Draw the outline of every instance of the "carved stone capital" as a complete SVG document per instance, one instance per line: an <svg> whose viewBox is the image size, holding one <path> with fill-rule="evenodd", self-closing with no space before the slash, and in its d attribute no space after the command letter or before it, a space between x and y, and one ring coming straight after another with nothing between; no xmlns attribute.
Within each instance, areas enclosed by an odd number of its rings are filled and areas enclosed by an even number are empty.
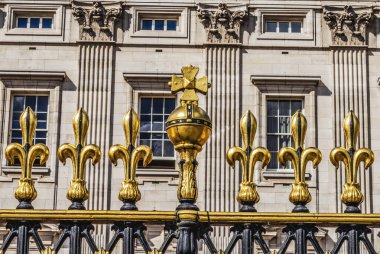
<svg viewBox="0 0 380 254"><path fill-rule="evenodd" d="M99 1L94 1L92 4L83 2L72 1L72 14L75 20L77 20L80 26L80 40L93 41L112 41L114 36L114 23L121 17L122 11L122 7L119 3L115 4L111 3L106 5Z"/></svg>
<svg viewBox="0 0 380 254"><path fill-rule="evenodd" d="M356 12L351 5L346 5L342 11L335 12L329 9L332 9L328 7L324 8L323 16L327 24L330 28L332 33L332 44L335 45L367 45L367 29L374 17L372 9L368 9Z"/></svg>
<svg viewBox="0 0 380 254"><path fill-rule="evenodd" d="M207 34L207 43L238 43L240 40L240 28L242 23L247 19L248 15L246 8L241 8L234 10L229 9L225 3L220 3L216 10L211 10L205 6L198 5L198 16L201 22L204 26L206 30Z"/></svg>

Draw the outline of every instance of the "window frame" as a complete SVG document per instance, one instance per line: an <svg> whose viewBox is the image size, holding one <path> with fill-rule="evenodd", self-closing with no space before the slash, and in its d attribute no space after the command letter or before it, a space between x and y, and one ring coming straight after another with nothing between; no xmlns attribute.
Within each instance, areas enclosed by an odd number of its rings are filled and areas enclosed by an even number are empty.
<svg viewBox="0 0 380 254"><path fill-rule="evenodd" d="M167 98L174 99L175 101L175 105L174 110L177 106L176 98L173 96L167 96L153 95L141 94L138 99L138 114L140 119L141 117L141 109L140 105L142 97L143 98L152 98L150 99L158 98L162 99ZM176 153L174 148L173 147L174 150L173 157L155 156L153 156L153 160L160 161L175 161L176 159ZM165 127L165 121L164 123L164 130L160 132L153 132L152 130L148 132L150 133L161 133L166 134ZM140 138L141 128L139 131L137 143L140 144ZM162 142L166 141L165 140L163 137ZM153 139L150 139L150 144L152 140ZM163 118L165 115L166 114L163 114ZM153 115L152 113L151 116ZM140 121L141 123L141 118Z"/></svg>
<svg viewBox="0 0 380 254"><path fill-rule="evenodd" d="M54 15L52 16L27 16L21 15L15 17L15 21L14 28L19 29L54 29ZM27 20L27 27L24 28L18 27L18 19L20 19L21 18L26 18ZM39 27L37 28L32 28L30 27L31 19L33 18L38 18L39 20ZM44 28L42 27L43 21L43 19L47 19L47 18L51 19L52 23L50 28Z"/></svg>
<svg viewBox="0 0 380 254"><path fill-rule="evenodd" d="M303 28L303 20L295 20L277 19L279 20L273 19L268 19L264 21L264 33L268 33L285 34L302 34L304 33ZM301 23L301 27L300 32L292 32L292 23ZM268 31L267 26L269 22L277 23L276 24L276 32L272 32ZM284 22L288 23L288 31L286 32L280 32L280 27L279 23L282 23L280 22Z"/></svg>
<svg viewBox="0 0 380 254"><path fill-rule="evenodd" d="M178 16L177 19L173 18L157 17L158 18L142 17L140 19L140 25L139 30L142 31L146 31L165 32L177 32L180 26L179 25L179 20ZM158 20L163 20L164 22L164 28L163 30L159 30L155 29L155 22ZM167 30L167 22L169 21L176 21L176 29L174 30ZM143 29L143 22L146 20L151 20L152 22L152 24L151 29Z"/></svg>
<svg viewBox="0 0 380 254"><path fill-rule="evenodd" d="M283 97L279 96L281 97L267 97L265 102L266 116L266 125L265 138L266 148L267 146L269 152L272 152L271 151L268 147L268 136L272 135L277 137L282 136L290 136L291 141L292 139L291 127L289 125L289 132L287 133L283 133L279 132L275 133L268 133L268 125L267 123L270 116L269 117L267 113L268 107L268 101L278 101L276 102L285 101L301 101L301 105L302 111L300 111L304 114L305 113L304 106L305 102L304 101L304 97ZM286 168L280 167L279 163L277 168L269 168L269 164L267 167L267 170L273 172L283 171L284 172L293 172L293 169L289 161L288 164ZM279 111L277 116L279 120L281 116L282 117L290 117L290 119L289 123L291 123L291 119L292 115L286 116L281 115L280 116ZM277 153L278 155L279 150L282 148L277 139L277 144L278 148ZM279 123L277 123L277 127L279 128ZM273 156L272 155L272 160L278 158L273 158ZM289 142L294 144L294 141ZM278 107L278 111L279 110L280 107Z"/></svg>

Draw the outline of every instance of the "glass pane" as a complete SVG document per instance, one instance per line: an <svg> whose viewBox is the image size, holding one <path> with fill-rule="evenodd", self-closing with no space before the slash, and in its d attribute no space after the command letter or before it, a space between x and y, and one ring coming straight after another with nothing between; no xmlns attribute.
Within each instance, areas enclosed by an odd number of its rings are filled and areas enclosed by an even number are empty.
<svg viewBox="0 0 380 254"><path fill-rule="evenodd" d="M39 28L40 20L40 18L30 18L30 28Z"/></svg>
<svg viewBox="0 0 380 254"><path fill-rule="evenodd" d="M166 157L174 157L174 148L173 144L169 141L165 141L164 144L164 152L163 156Z"/></svg>
<svg viewBox="0 0 380 254"><path fill-rule="evenodd" d="M13 117L12 115L13 119L13 121L19 121L21 114L22 113L13 113Z"/></svg>
<svg viewBox="0 0 380 254"><path fill-rule="evenodd" d="M39 143L46 144L46 139L35 139L35 143L34 141L35 144Z"/></svg>
<svg viewBox="0 0 380 254"><path fill-rule="evenodd" d="M47 122L45 121L37 121L37 129L47 129Z"/></svg>
<svg viewBox="0 0 380 254"><path fill-rule="evenodd" d="M20 131L12 131L12 138L22 138L22 132Z"/></svg>
<svg viewBox="0 0 380 254"><path fill-rule="evenodd" d="M297 110L302 110L302 101L292 101L291 104L291 114L292 116L295 112L296 113Z"/></svg>
<svg viewBox="0 0 380 254"><path fill-rule="evenodd" d="M36 101L36 96L26 96L25 107L25 108L29 106L29 108L30 106L32 110L35 111Z"/></svg>
<svg viewBox="0 0 380 254"><path fill-rule="evenodd" d="M24 96L14 96L13 99L13 110L16 111L23 111L24 109Z"/></svg>
<svg viewBox="0 0 380 254"><path fill-rule="evenodd" d="M20 125L18 120L14 120L13 122L12 120L12 129L20 129Z"/></svg>
<svg viewBox="0 0 380 254"><path fill-rule="evenodd" d="M155 20L155 30L164 30L164 20Z"/></svg>
<svg viewBox="0 0 380 254"><path fill-rule="evenodd" d="M289 116L290 114L290 101L285 101L281 100L280 102L279 100L279 115L284 116Z"/></svg>
<svg viewBox="0 0 380 254"><path fill-rule="evenodd" d="M291 32L294 33L301 33L301 31L302 23L300 22L292 22L291 25Z"/></svg>
<svg viewBox="0 0 380 254"><path fill-rule="evenodd" d="M163 115L153 115L153 122L163 122Z"/></svg>
<svg viewBox="0 0 380 254"><path fill-rule="evenodd" d="M163 128L163 123L161 122L153 122L152 126L152 130L155 131L161 131L165 130Z"/></svg>
<svg viewBox="0 0 380 254"><path fill-rule="evenodd" d="M160 156L161 158L162 154L162 141L152 141L152 145L153 155L156 156Z"/></svg>
<svg viewBox="0 0 380 254"><path fill-rule="evenodd" d="M150 139L151 137L150 133L140 133L140 139Z"/></svg>
<svg viewBox="0 0 380 254"><path fill-rule="evenodd" d="M177 21L175 20L168 20L167 23L167 30L170 31L176 31L177 23Z"/></svg>
<svg viewBox="0 0 380 254"><path fill-rule="evenodd" d="M166 114L170 114L175 108L175 99L172 99L168 98L170 99L165 99L165 112Z"/></svg>
<svg viewBox="0 0 380 254"><path fill-rule="evenodd" d="M266 22L266 32L276 32L277 24L277 22L268 22L270 21Z"/></svg>
<svg viewBox="0 0 380 254"><path fill-rule="evenodd" d="M42 28L52 28L52 18L43 18L42 21Z"/></svg>
<svg viewBox="0 0 380 254"><path fill-rule="evenodd" d="M152 99L150 98L141 98L140 103L140 110L141 114L150 114L151 112L151 103Z"/></svg>
<svg viewBox="0 0 380 254"><path fill-rule="evenodd" d="M289 135L282 135L280 136L279 137L279 148L281 148L291 146L290 139L291 141L291 136Z"/></svg>
<svg viewBox="0 0 380 254"><path fill-rule="evenodd" d="M47 113L37 113L36 116L38 121L47 121Z"/></svg>
<svg viewBox="0 0 380 254"><path fill-rule="evenodd" d="M278 101L267 101L267 115L270 116L277 116L278 114Z"/></svg>
<svg viewBox="0 0 380 254"><path fill-rule="evenodd" d="M278 169L278 162L277 155L278 157L278 152L270 152L271 156L271 158L270 162L268 166L268 169Z"/></svg>
<svg viewBox="0 0 380 254"><path fill-rule="evenodd" d="M28 19L26 18L17 18L17 27L20 28L27 28Z"/></svg>
<svg viewBox="0 0 380 254"><path fill-rule="evenodd" d="M288 33L289 26L289 22L279 22L279 32L282 33Z"/></svg>
<svg viewBox="0 0 380 254"><path fill-rule="evenodd" d="M17 143L22 144L22 139L14 138L12 138L11 141L11 143ZM16 162L15 164L17 165Z"/></svg>
<svg viewBox="0 0 380 254"><path fill-rule="evenodd" d="M38 139L39 138L46 138L46 136L47 132L45 131L36 131L36 136L34 136Z"/></svg>
<svg viewBox="0 0 380 254"><path fill-rule="evenodd" d="M145 30L152 30L152 20L143 20L142 23L142 28L140 29Z"/></svg>
<svg viewBox="0 0 380 254"><path fill-rule="evenodd" d="M161 140L162 140L163 134L161 133L152 133L152 139Z"/></svg>
<svg viewBox="0 0 380 254"><path fill-rule="evenodd" d="M139 118L141 119L141 124L140 131L150 131L151 129L151 116L149 115L143 115Z"/></svg>
<svg viewBox="0 0 380 254"><path fill-rule="evenodd" d="M267 133L278 133L278 118L276 117L268 117L267 120Z"/></svg>
<svg viewBox="0 0 380 254"><path fill-rule="evenodd" d="M274 135L268 135L267 138L267 149L270 151L276 151L280 150L278 148L278 136Z"/></svg>
<svg viewBox="0 0 380 254"><path fill-rule="evenodd" d="M150 140L140 140L140 145L146 145L150 147Z"/></svg>
<svg viewBox="0 0 380 254"><path fill-rule="evenodd" d="M156 114L163 114L163 99L161 98L154 98L153 101L153 113Z"/></svg>
<svg viewBox="0 0 380 254"><path fill-rule="evenodd" d="M290 117L279 117L279 133L290 133Z"/></svg>
<svg viewBox="0 0 380 254"><path fill-rule="evenodd" d="M37 111L40 112L47 112L48 110L48 96L39 96L37 101Z"/></svg>

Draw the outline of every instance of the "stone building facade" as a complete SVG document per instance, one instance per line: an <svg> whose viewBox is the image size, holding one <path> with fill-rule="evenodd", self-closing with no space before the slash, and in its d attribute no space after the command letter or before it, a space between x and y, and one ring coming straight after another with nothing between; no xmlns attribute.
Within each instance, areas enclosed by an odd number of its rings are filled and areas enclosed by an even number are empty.
<svg viewBox="0 0 380 254"><path fill-rule="evenodd" d="M18 202L12 197L20 174L19 168L6 163L3 152L8 144L19 140L20 134L17 122L20 111L27 106L33 106L40 121L38 127L40 141L49 145L51 156L46 164L33 170L39 197L33 202L35 208L48 209L66 209L70 203L65 197L72 174L70 164L62 165L56 157L59 144L75 142L71 124L73 115L80 106L89 114L90 124L87 143L98 144L103 154L101 161L94 167L88 167L86 174L90 196L86 204L87 209L104 210L119 209L121 205L117 198L120 182L124 179L122 166L112 167L107 155L110 145L125 142L121 121L124 113L132 106L141 116L140 142L153 147L155 158L151 166L139 169L137 173L143 199L138 204L139 210L174 210L177 204L176 192L178 181L177 158L163 131L163 123L169 112L180 100L171 94L167 84L171 75L179 73L182 66L191 64L200 67L200 74L207 75L212 86L206 98L199 102L212 118L213 132L199 159L199 190L198 207L208 211L237 211L239 207L235 199L240 179L240 172L229 167L225 159L226 149L240 144L239 121L241 114L251 109L259 124L254 145L268 147L274 160L279 147L291 144L289 121L291 114L300 108L308 120L307 146L316 146L321 150L324 159L317 169L307 168L307 179L313 199L309 206L311 212L339 213L343 211L340 196L345 176L343 171L337 171L328 158L332 148L345 145L342 124L345 114L352 108L361 122L359 146L372 148L376 156L380 155L380 116L376 110L380 105L379 71L380 57L379 16L380 6L378 1L229 1L217 1L167 0L137 1L0 0L0 144L0 185L1 191L0 208L14 209ZM261 200L257 207L259 211L291 211L293 205L287 200L294 177L292 169L283 169L274 161L266 170L254 172ZM360 171L360 181L366 199L361 210L366 213L380 213L380 185L379 160L375 160L373 168L367 171ZM216 245L221 248L228 243L228 228L218 228L213 232ZM334 230L322 229L318 236L327 247L337 238ZM276 229L269 229L265 236L272 248L276 248L281 238ZM96 242L105 243L109 237L109 228L100 227L96 229ZM148 236L153 244L159 244L163 237L159 227L150 229ZM47 242L57 228L45 224Z"/></svg>

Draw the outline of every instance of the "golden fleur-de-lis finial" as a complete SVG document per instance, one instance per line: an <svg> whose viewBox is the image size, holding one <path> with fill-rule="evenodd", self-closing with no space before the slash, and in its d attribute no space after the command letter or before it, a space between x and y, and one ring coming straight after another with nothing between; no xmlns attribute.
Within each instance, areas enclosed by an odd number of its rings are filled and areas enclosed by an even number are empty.
<svg viewBox="0 0 380 254"><path fill-rule="evenodd" d="M350 111L346 116L343 123L343 128L346 141L346 148L341 147L337 147L332 150L330 154L330 160L335 167L339 168L339 162L343 162L346 170L346 181L341 198L342 202L347 205L345 212L361 212L358 206L362 203L364 198L360 188L360 184L358 182L358 172L361 161L364 163L364 168L367 169L371 166L374 161L374 153L369 149L365 148L357 149L357 142L359 131L359 121L354 112Z"/></svg>
<svg viewBox="0 0 380 254"><path fill-rule="evenodd" d="M45 164L49 157L49 150L47 146L43 144L37 144L33 145L33 138L36 130L37 120L33 111L30 107L27 107L21 115L20 118L20 123L22 134L22 144L16 143L12 143L5 148L5 156L8 162L12 165L14 165L16 157L21 165L21 175L15 195L15 196L20 202L17 208L22 209L32 209L33 207L30 203L38 196L34 186L34 182L32 179L32 169L35 161L38 157L41 166Z"/></svg>
<svg viewBox="0 0 380 254"><path fill-rule="evenodd" d="M136 170L138 166L138 161L143 160L143 166L146 167L152 160L153 156L151 148L145 145L135 147L136 140L140 125L138 117L134 110L130 109L124 116L122 122L124 130L126 142L126 146L118 144L111 147L109 151L109 157L112 163L116 166L119 159L123 160L124 166L125 179L122 183L122 186L119 193L119 198L124 204L120 210L137 210L135 203L140 200L141 196L136 179Z"/></svg>
<svg viewBox="0 0 380 254"><path fill-rule="evenodd" d="M172 93L175 94L180 91L184 92L181 98L181 102L191 102L198 103L198 97L195 92L199 92L205 95L207 94L207 91L210 86L208 82L207 76L197 79L195 79L200 69L191 65L182 67L181 71L183 75L183 78L179 77L176 75L172 75L172 81L168 83L171 88Z"/></svg>
<svg viewBox="0 0 380 254"><path fill-rule="evenodd" d="M297 206L293 210L293 212L309 212L305 205L311 201L311 195L308 189L308 185L305 180L306 168L308 162L311 161L315 169L322 160L322 154L317 148L311 147L304 149L304 145L307 128L307 121L304 115L299 110L291 117L291 131L295 147L286 147L279 150L278 159L282 166L285 166L287 161L291 161L294 170L295 180L292 186L292 190L289 196L289 200Z"/></svg>
<svg viewBox="0 0 380 254"><path fill-rule="evenodd" d="M246 112L240 120L240 130L243 141L243 147L234 147L229 149L227 153L227 161L231 167L235 167L235 161L240 161L242 169L242 180L240 184L240 188L237 199L243 206L240 211L256 211L253 205L259 202L260 198L256 190L256 186L253 181L255 165L259 160L262 164L262 167L267 166L270 161L270 152L265 148L261 147L253 148L253 143L257 127L257 123L255 118L251 111Z"/></svg>
<svg viewBox="0 0 380 254"><path fill-rule="evenodd" d="M86 145L85 144L86 135L89 127L89 119L87 113L81 107L74 116L72 121L75 138L75 145L66 143L60 146L57 153L59 159L65 166L67 158L71 158L73 169L73 180L72 178L66 197L73 202L69 208L70 209L85 209L83 202L88 199L89 194L86 186L85 171L86 162L91 158L93 166L94 165L99 162L101 157L101 152L98 146L92 144Z"/></svg>

